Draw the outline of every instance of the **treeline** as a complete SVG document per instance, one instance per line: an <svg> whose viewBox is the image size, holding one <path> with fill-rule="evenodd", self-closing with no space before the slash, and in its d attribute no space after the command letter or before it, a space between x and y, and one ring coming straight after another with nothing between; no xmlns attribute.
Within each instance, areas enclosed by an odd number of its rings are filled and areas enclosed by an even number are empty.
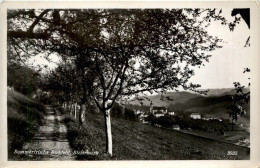
<svg viewBox="0 0 260 168"><path fill-rule="evenodd" d="M208 120L198 119L194 119L186 117L172 116L164 116L157 118L153 115L151 114L145 119L153 125L157 124L167 128L170 128L174 126L172 125L179 125L181 129L189 129L200 130L210 132L218 132L223 133L227 131L231 131L232 127L229 120L227 119L220 121L216 119Z"/></svg>
<svg viewBox="0 0 260 168"><path fill-rule="evenodd" d="M40 77L40 73L35 70L23 65L19 64L20 63L10 62L12 63L8 63L7 70L7 85L17 91L27 96L31 97L32 94L36 93L37 87L39 87Z"/></svg>
<svg viewBox="0 0 260 168"><path fill-rule="evenodd" d="M125 108L121 106L117 103L115 103L111 110L111 117L114 118L112 117L116 118L120 118L132 121L136 121L138 120L138 116L136 115L135 114L133 110L129 108L126 108L125 106Z"/></svg>
<svg viewBox="0 0 260 168"><path fill-rule="evenodd" d="M55 96L51 96L49 91L51 87L52 86L48 83L49 81L48 74L44 74L41 72L43 68L39 67L37 68L39 69L35 69L24 64L14 62L10 61L12 62L8 62L7 71L7 84L9 88L23 94L24 95L33 99L38 102L40 102L44 104L52 104L53 102L57 102L57 100Z"/></svg>
<svg viewBox="0 0 260 168"><path fill-rule="evenodd" d="M130 109L144 111L145 112L149 112L150 110L150 106L140 105L129 104L125 105L125 106Z"/></svg>

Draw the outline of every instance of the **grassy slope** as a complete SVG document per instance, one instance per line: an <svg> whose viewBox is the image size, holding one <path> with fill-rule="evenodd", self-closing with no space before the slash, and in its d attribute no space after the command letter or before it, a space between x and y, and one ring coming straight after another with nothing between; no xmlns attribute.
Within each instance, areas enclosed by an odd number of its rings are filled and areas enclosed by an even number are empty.
<svg viewBox="0 0 260 168"><path fill-rule="evenodd" d="M44 106L19 93L14 91L8 90L7 102L8 124L8 158L12 160L13 158L14 160L16 156L13 155L13 151L16 149L18 150L22 148L24 142L30 141L37 131L39 126L40 125L44 110Z"/></svg>
<svg viewBox="0 0 260 168"><path fill-rule="evenodd" d="M80 159L101 159L124 160L172 160L195 159L249 159L249 149L229 144L211 140L174 131L166 130L156 127L150 125L146 125L136 122L124 120L122 119L112 118L113 149L114 154L113 158L105 157L105 155L100 155L97 157L86 157ZM87 125L86 129L78 129L76 121L68 120L65 122L68 127L68 137L72 148L78 150L87 149L91 151L98 151L103 154L105 150L105 142L104 119L102 114L86 114L86 121ZM227 151L238 151L238 156L227 156Z"/></svg>

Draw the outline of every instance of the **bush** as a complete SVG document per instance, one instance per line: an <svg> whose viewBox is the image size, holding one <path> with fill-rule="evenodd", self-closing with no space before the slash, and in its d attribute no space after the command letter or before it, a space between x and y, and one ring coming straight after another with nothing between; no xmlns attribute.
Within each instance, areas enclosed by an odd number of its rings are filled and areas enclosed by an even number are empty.
<svg viewBox="0 0 260 168"><path fill-rule="evenodd" d="M97 144L95 137L96 135L93 134L100 134L96 132L93 132L92 128L80 126L78 122L70 116L71 115L66 114L64 120L63 119L64 122L67 127L67 137L71 148L76 151L85 151L87 150L91 152L93 151L97 151L100 153L102 153L102 151ZM98 160L104 157L103 155L93 156L95 155L83 155L79 154L81 155L76 155L77 158L75 159L80 160Z"/></svg>
<svg viewBox="0 0 260 168"><path fill-rule="evenodd" d="M122 108L118 103L115 103L113 107L111 109L111 117L120 118L132 121L137 121L138 119L138 118L135 114L133 110L128 108L125 108L125 110L123 110L123 106Z"/></svg>
<svg viewBox="0 0 260 168"><path fill-rule="evenodd" d="M210 120L194 119L186 117L181 118L177 116L163 116L158 118L154 117L152 114L148 116L146 120L149 121L152 125L157 124L161 125L165 127L170 127L173 125L180 125L180 128L185 129L190 128L198 130L209 131L220 132L226 131L230 131L230 126L229 122L225 120L221 121L217 120Z"/></svg>

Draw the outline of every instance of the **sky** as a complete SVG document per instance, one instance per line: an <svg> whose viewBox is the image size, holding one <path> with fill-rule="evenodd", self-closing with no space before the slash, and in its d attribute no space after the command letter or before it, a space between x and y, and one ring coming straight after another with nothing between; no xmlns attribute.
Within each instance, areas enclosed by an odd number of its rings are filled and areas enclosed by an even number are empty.
<svg viewBox="0 0 260 168"><path fill-rule="evenodd" d="M36 68L38 65L43 68L44 68L45 64L46 65L49 67L46 69L51 69L51 70L56 68L61 59L57 54L53 54L49 55L49 57L51 60L51 62L50 62L46 59L45 59L43 54L37 54L39 55L30 58L30 59L26 62L30 65Z"/></svg>
<svg viewBox="0 0 260 168"><path fill-rule="evenodd" d="M244 47L247 39L250 35L250 30L247 25L242 18L240 22L235 28L234 31L231 32L227 26L223 26L219 23L213 23L208 29L209 34L214 35L222 39L223 39L224 43L222 44L223 48L217 49L211 53L212 57L209 58L209 62L206 62L205 65L200 68L195 70L195 75L191 78L190 82L201 84L201 89L220 88L229 88L233 87L233 82L239 82L246 86L248 85L249 79L249 73L242 74L245 67L250 67L250 47ZM231 13L232 9L227 10L223 10L223 15L228 19L232 20Z"/></svg>
<svg viewBox="0 0 260 168"><path fill-rule="evenodd" d="M224 26L219 22L211 22L211 25L207 28L208 34L218 37L224 41L222 44L223 48L217 49L209 54L213 56L209 58L209 62L205 62L205 65L195 69L195 75L191 78L190 82L201 85L201 89L224 88L233 88L233 82L239 82L246 86L248 85L249 79L249 74L243 74L244 68L249 67L250 59L250 47L244 47L247 39L250 35L250 30L247 26L243 19L241 19L240 23L235 27L234 31L231 32L228 26ZM42 66L47 65L50 70L51 69L55 68L60 60L58 56L53 53L51 57L53 62L54 63L50 63L40 55L37 56L28 61L36 65L38 64ZM231 13L232 9L222 9L222 15L226 17L227 20L233 21L235 17L231 17Z"/></svg>

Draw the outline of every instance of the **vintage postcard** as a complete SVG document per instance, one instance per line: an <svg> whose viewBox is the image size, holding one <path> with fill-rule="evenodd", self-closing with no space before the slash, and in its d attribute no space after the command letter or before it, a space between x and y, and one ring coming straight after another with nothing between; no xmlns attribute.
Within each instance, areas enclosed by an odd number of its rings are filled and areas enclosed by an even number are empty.
<svg viewBox="0 0 260 168"><path fill-rule="evenodd" d="M259 81L260 69L259 48L260 12L258 2L253 1L207 2L107 2L87 2L2 2L1 7L1 135L0 151L1 167L80 167L84 166L95 167L128 167L132 166L161 167L181 166L186 167L260 167L259 133Z"/></svg>

